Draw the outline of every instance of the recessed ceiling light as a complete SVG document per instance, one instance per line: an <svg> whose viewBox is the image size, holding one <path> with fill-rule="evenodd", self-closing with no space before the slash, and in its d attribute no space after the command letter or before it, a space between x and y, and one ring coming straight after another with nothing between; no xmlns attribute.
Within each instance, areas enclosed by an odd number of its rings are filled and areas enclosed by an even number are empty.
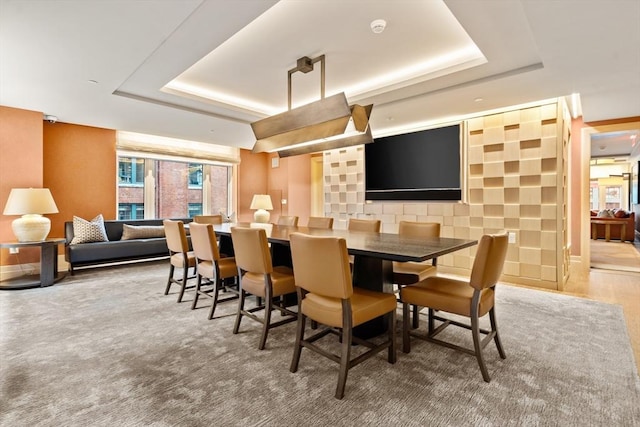
<svg viewBox="0 0 640 427"><path fill-rule="evenodd" d="M478 97L474 99L474 102L482 102L483 100L483 98L479 97Z"/></svg>

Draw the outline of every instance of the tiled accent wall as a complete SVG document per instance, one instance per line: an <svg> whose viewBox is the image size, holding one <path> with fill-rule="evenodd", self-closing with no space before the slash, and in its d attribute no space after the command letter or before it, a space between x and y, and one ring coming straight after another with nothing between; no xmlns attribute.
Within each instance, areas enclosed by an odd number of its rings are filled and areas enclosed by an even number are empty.
<svg viewBox="0 0 640 427"><path fill-rule="evenodd" d="M503 273L507 281L560 290L568 274L569 258L567 216L567 163L570 123L563 103L554 103L471 119L467 121L468 155L467 203L417 202L364 202L364 146L324 152L324 175L325 215L334 217L334 228L346 228L350 217L366 217L382 219L382 232L396 233L401 220L438 222L442 224L441 236L448 237L479 239L482 235L506 229L516 233L516 244L510 244ZM444 270L466 274L470 273L476 248L471 248L438 258L439 265Z"/></svg>

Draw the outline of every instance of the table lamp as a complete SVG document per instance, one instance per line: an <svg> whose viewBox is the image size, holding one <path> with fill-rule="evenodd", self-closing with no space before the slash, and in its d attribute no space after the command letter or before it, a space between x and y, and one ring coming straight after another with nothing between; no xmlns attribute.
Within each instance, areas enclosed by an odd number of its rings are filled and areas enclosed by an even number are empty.
<svg viewBox="0 0 640 427"><path fill-rule="evenodd" d="M19 242L29 242L42 241L46 239L51 227L51 223L49 219L41 215L43 214L59 213L58 209L49 189L43 188L16 188L11 191L3 212L4 215L23 215L12 222L12 228L16 237Z"/></svg>
<svg viewBox="0 0 640 427"><path fill-rule="evenodd" d="M270 214L267 210L272 210L273 208L272 202L270 196L265 194L257 194L253 196L253 198L249 209L256 209L254 216L254 221L258 223L268 223L270 218Z"/></svg>

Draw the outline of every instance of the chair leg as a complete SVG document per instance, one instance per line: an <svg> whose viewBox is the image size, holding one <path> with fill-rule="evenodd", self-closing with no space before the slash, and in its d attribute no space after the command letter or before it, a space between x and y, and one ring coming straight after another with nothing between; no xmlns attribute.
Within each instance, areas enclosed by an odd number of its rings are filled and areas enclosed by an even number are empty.
<svg viewBox="0 0 640 427"><path fill-rule="evenodd" d="M215 286L213 291L212 304L209 312L208 319L210 320L213 318L214 314L217 304L219 295L219 291L222 284L220 279L216 278L214 285Z"/></svg>
<svg viewBox="0 0 640 427"><path fill-rule="evenodd" d="M336 399L342 399L344 395L346 383L350 362L350 354L352 342L352 327L344 325L346 326L342 329L342 336L341 353L339 377L335 395Z"/></svg>
<svg viewBox="0 0 640 427"><path fill-rule="evenodd" d="M388 336L390 341L390 345L388 351L388 363L395 364L397 359L396 338L396 312L394 308L389 314L389 319Z"/></svg>
<svg viewBox="0 0 640 427"><path fill-rule="evenodd" d="M173 279L173 278L175 267L172 263L170 266L170 268L169 275L166 288L164 294L164 295L168 295Z"/></svg>
<svg viewBox="0 0 640 427"><path fill-rule="evenodd" d="M299 310L297 324L296 338L293 356L292 361L290 367L290 372L294 373L297 372L301 354L302 346L301 342L304 338L304 333L306 322L306 317Z"/></svg>
<svg viewBox="0 0 640 427"><path fill-rule="evenodd" d="M181 289L178 298L177 302L179 303L181 302L186 289L188 276L188 269L189 269L188 265L187 265L183 267L183 274L181 282Z"/></svg>
<svg viewBox="0 0 640 427"><path fill-rule="evenodd" d="M265 311L264 322L262 330L262 333L258 349L262 351L265 347L268 333L271 319L271 315L273 302L273 298L268 295L265 299Z"/></svg>
<svg viewBox="0 0 640 427"><path fill-rule="evenodd" d="M412 324L413 329L418 329L419 327L419 309L418 305L413 305L413 326Z"/></svg>
<svg viewBox="0 0 640 427"><path fill-rule="evenodd" d="M506 359L506 355L503 349L499 335L497 325L497 320L495 314L495 306L489 312L491 328L494 333L495 331L494 341L500 356L502 359Z"/></svg>
<svg viewBox="0 0 640 427"><path fill-rule="evenodd" d="M431 336L435 328L434 315L434 310L431 308L429 308L428 311L428 336Z"/></svg>
<svg viewBox="0 0 640 427"><path fill-rule="evenodd" d="M196 283L194 299L191 308L193 310L196 308L199 296L199 292L201 288L202 276L198 273Z"/></svg>
<svg viewBox="0 0 640 427"><path fill-rule="evenodd" d="M479 324L479 320L477 314L477 310L472 310L471 323L475 354L482 374L483 378L485 382L490 382L490 377L483 358L481 340ZM473 311L476 311L474 314Z"/></svg>
<svg viewBox="0 0 640 427"><path fill-rule="evenodd" d="M238 307L236 318L233 330L233 334L237 334L239 330L240 325L242 316L243 315L242 313L244 309L244 305L246 293L243 289L240 289Z"/></svg>
<svg viewBox="0 0 640 427"><path fill-rule="evenodd" d="M403 342L403 353L410 353L411 350L410 345L409 322L409 303L403 303L403 326L402 330Z"/></svg>

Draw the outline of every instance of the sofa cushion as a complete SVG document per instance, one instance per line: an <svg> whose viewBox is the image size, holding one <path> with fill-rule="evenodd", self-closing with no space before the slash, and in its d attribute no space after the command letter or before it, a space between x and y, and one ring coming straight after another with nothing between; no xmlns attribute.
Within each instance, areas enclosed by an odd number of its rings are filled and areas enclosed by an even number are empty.
<svg viewBox="0 0 640 427"><path fill-rule="evenodd" d="M88 243L91 242L104 242L108 240L104 224L104 220L101 213L90 221L84 219L76 216L73 217L73 228L74 236L70 244Z"/></svg>
<svg viewBox="0 0 640 427"><path fill-rule="evenodd" d="M164 226L138 226L126 224L123 224L123 231L121 240L141 239L148 238L152 238L165 237Z"/></svg>
<svg viewBox="0 0 640 427"><path fill-rule="evenodd" d="M613 214L610 210L606 209L602 209L604 210L599 211L597 217L602 218L613 218Z"/></svg>
<svg viewBox="0 0 640 427"><path fill-rule="evenodd" d="M622 218L628 218L629 216L628 212L627 212L624 210L620 209L615 212L614 217L617 218L621 219Z"/></svg>

